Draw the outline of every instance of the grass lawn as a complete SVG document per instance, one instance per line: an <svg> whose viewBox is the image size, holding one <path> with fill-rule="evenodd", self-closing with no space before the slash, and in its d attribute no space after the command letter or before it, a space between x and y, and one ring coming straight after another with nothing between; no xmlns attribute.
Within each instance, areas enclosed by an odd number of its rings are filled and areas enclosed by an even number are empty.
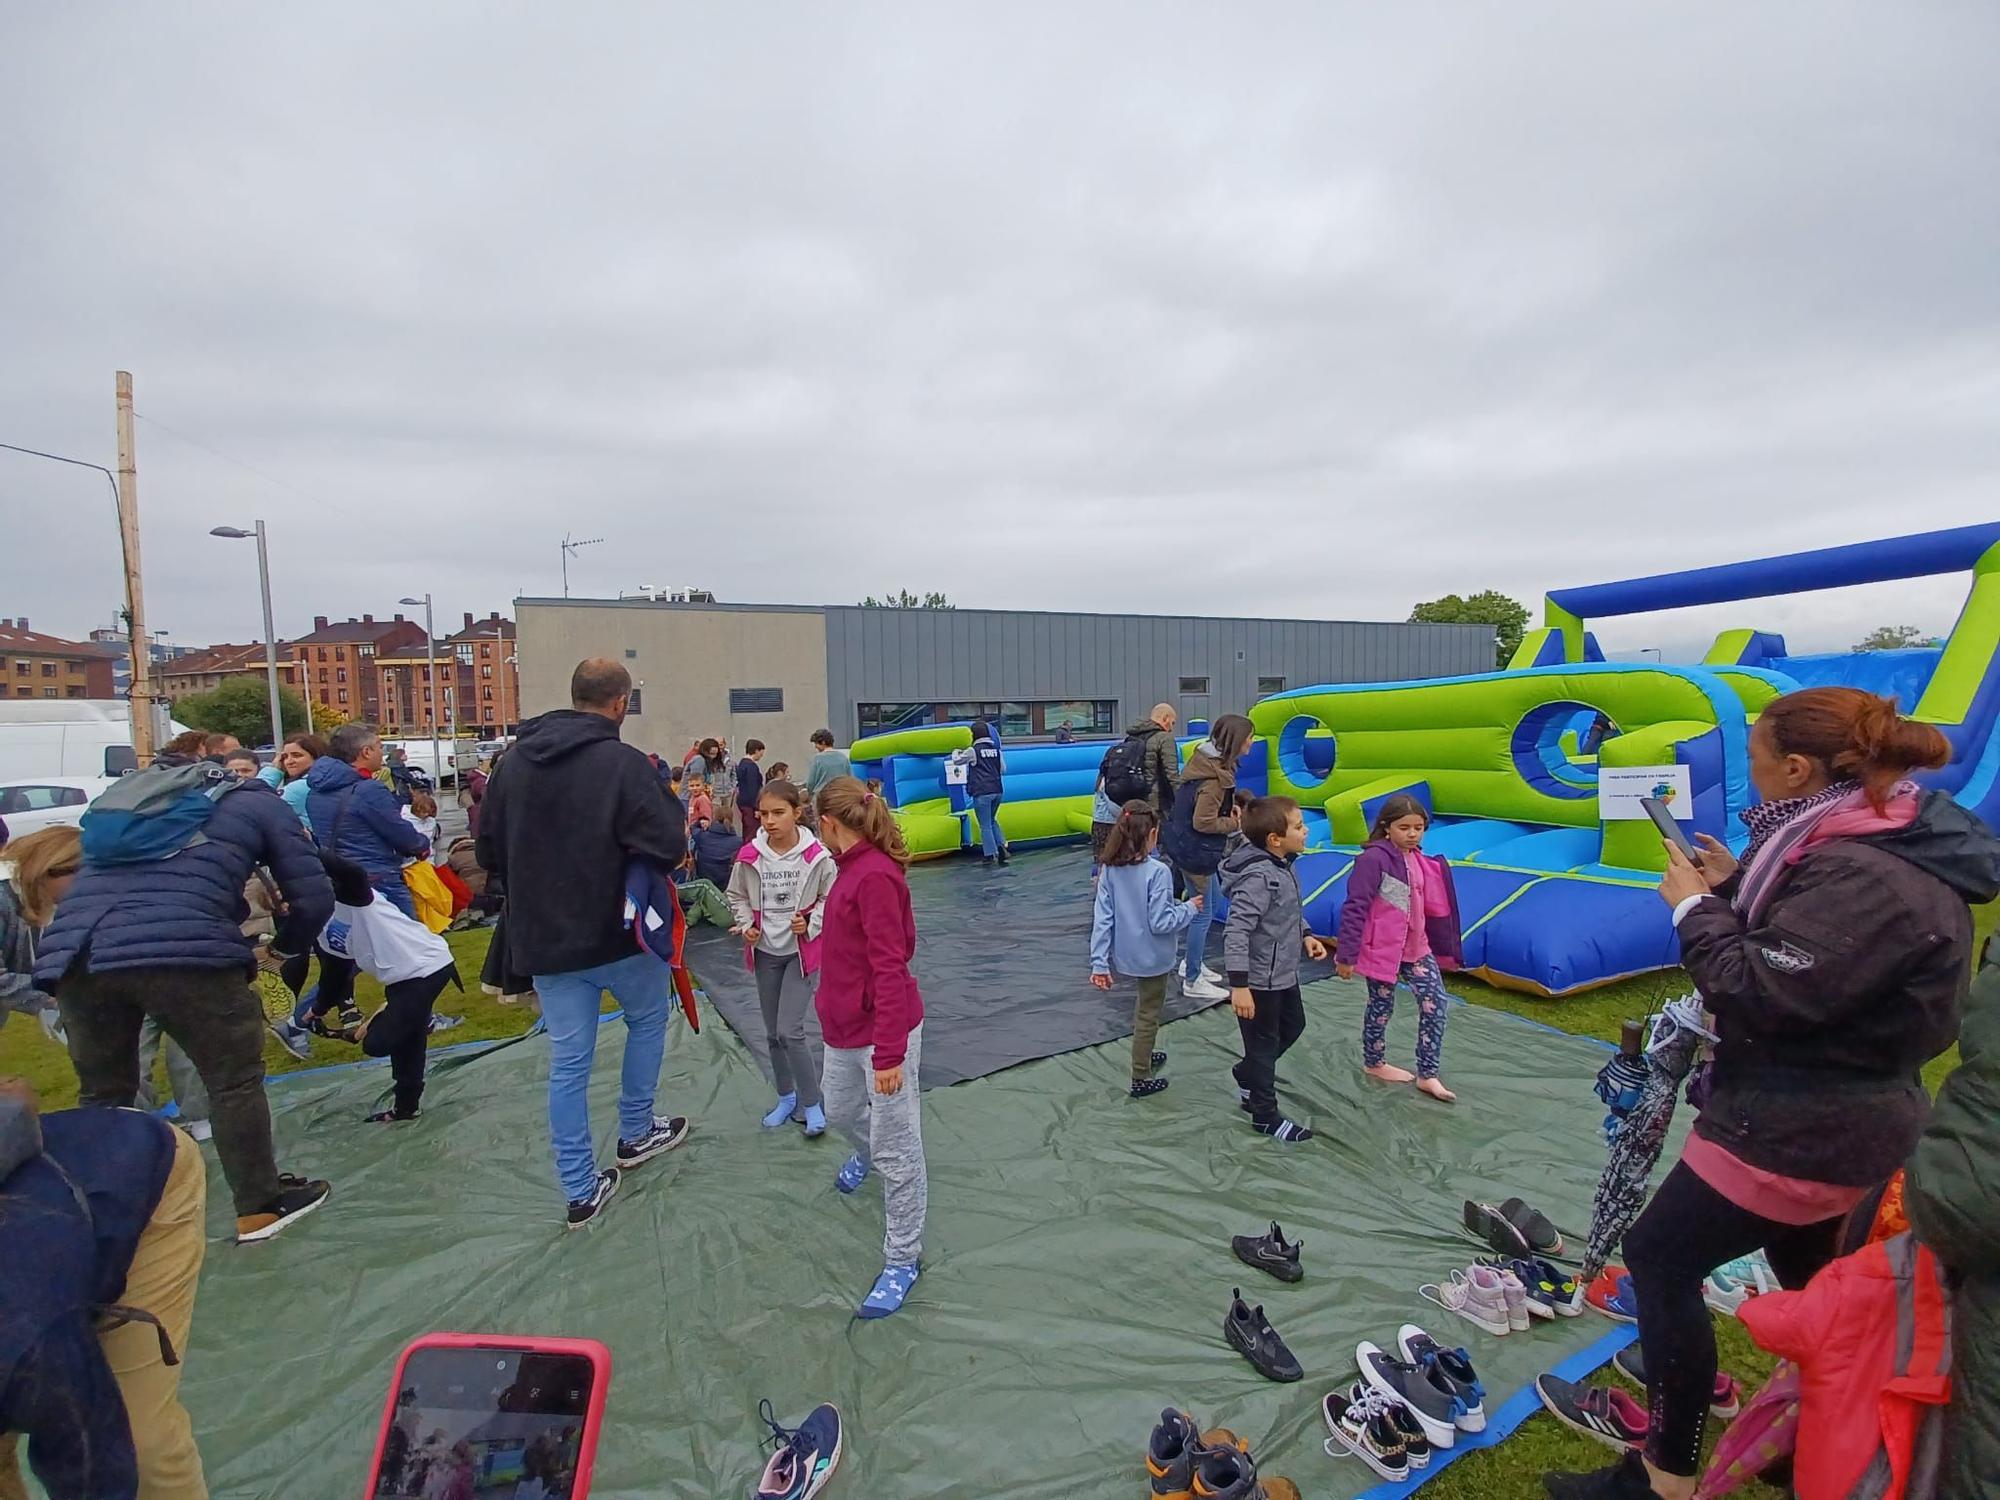
<svg viewBox="0 0 2000 1500"><path fill-rule="evenodd" d="M1612 1461L1610 1451L1564 1428L1545 1414L1536 1414L1499 1448L1469 1455L1441 1473L1423 1489L1440 1500L1529 1500L1544 1494L1539 1475L1550 1469L1591 1469ZM1624 1020L1639 1017L1692 987L1683 972L1670 971L1644 976L1571 998L1556 1000L1499 990L1473 979L1452 978L1449 988L1468 1003L1504 1010L1553 1028L1616 1043ZM448 936L466 983L465 994L448 990L438 1003L440 1011L464 1016L464 1024L433 1037L433 1046L516 1035L533 1022L533 1013L518 1006L503 1006L479 991L477 979L491 935L483 929ZM38 1026L18 1020L0 1031L0 1075L16 1074L32 1081L48 1108L74 1103L77 1083L65 1053L46 1039ZM1716 1318L1723 1368L1735 1375L1752 1392L1769 1373L1771 1360L1753 1345L1734 1319ZM355 1049L315 1037L310 1060L300 1063L271 1040L266 1047L267 1067L273 1074L355 1060ZM265 976L259 980L270 1014L282 1013L291 998L277 979ZM364 974L356 987L363 1010L372 1011L382 1000L380 986ZM1924 1071L1933 1091L1958 1060L1955 1047ZM2000 903L1976 913L1981 944L2000 922ZM1781 1490L1754 1484L1737 1492L1747 1500L1776 1500ZM1358 1491L1366 1474L1357 1464L1351 1477Z"/></svg>

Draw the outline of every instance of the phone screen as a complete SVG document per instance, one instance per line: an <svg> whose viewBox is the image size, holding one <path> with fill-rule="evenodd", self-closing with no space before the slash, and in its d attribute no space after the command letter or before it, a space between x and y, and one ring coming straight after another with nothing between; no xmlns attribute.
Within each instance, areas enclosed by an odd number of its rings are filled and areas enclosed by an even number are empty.
<svg viewBox="0 0 2000 1500"><path fill-rule="evenodd" d="M1664 803L1654 797L1641 798L1641 805L1651 818L1662 835L1673 843L1693 862L1699 863L1698 853L1687 835Z"/></svg>
<svg viewBox="0 0 2000 1500"><path fill-rule="evenodd" d="M540 1353L522 1349L424 1347L415 1351L407 1362L372 1493L376 1500L430 1500L434 1497L491 1497L495 1500L567 1500L571 1496L595 1374L591 1360L579 1355Z"/></svg>

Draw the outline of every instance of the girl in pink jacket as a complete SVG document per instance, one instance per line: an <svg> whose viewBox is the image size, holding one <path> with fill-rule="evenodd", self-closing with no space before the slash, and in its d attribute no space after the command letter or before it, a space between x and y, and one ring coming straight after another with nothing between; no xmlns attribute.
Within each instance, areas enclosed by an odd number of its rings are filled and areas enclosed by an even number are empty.
<svg viewBox="0 0 2000 1500"><path fill-rule="evenodd" d="M1398 794L1384 801L1371 827L1370 838L1350 874L1339 928L1337 970L1344 980L1359 974L1367 981L1368 998L1363 1025L1364 1068L1369 1076L1388 1082L1416 1082L1418 1088L1446 1103L1456 1098L1439 1077L1447 1004L1439 962L1457 968L1461 955L1459 918L1454 884L1446 861L1420 852L1430 822L1428 810L1412 795ZM1410 988L1420 1002L1416 1074L1386 1063L1385 1037L1398 983Z"/></svg>

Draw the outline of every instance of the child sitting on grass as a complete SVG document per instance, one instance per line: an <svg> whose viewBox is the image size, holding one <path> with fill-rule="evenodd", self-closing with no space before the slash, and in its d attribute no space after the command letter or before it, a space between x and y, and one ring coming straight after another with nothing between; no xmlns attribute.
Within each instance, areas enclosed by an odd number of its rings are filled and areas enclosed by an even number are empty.
<svg viewBox="0 0 2000 1500"><path fill-rule="evenodd" d="M1137 800L1124 804L1104 841L1095 893L1091 944L1092 984L1103 991L1112 988L1112 968L1138 982L1133 1025L1131 1098L1141 1098L1166 1090L1169 1080L1156 1076L1167 1055L1154 1049L1168 977L1178 961L1174 935L1186 928L1203 905L1201 895L1184 902L1174 901L1172 871L1153 855L1158 841L1158 816L1149 802Z"/></svg>
<svg viewBox="0 0 2000 1500"><path fill-rule="evenodd" d="M1440 958L1456 967L1460 957L1460 932L1454 884L1446 861L1420 852L1430 815L1416 797L1400 793L1387 799L1376 814L1368 842L1350 875L1338 932L1337 971L1344 980L1359 974L1367 980L1368 998L1363 1027L1363 1068L1369 1076L1385 1082L1416 1082L1417 1088L1446 1103L1456 1097L1438 1078L1448 1003L1440 972ZM1385 1039L1398 983L1409 987L1419 1002L1416 1073L1387 1064Z"/></svg>
<svg viewBox="0 0 2000 1500"><path fill-rule="evenodd" d="M1301 897L1292 862L1305 847L1306 831L1298 803L1284 796L1253 800L1240 819L1246 845L1225 858L1218 873L1230 902L1225 934L1225 969L1244 1044L1244 1057L1233 1069L1243 1106L1259 1133L1290 1143L1311 1139L1311 1129L1279 1114L1275 1091L1276 1062L1302 1035L1305 1023L1299 977L1301 955L1323 960L1327 951L1319 939L1304 932Z"/></svg>

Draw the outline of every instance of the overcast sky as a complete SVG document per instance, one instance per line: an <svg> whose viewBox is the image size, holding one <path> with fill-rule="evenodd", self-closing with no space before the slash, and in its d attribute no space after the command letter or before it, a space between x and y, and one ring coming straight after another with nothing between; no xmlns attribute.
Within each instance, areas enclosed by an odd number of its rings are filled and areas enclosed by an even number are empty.
<svg viewBox="0 0 2000 1500"><path fill-rule="evenodd" d="M0 34L0 439L113 465L113 370L135 372L149 622L190 643L258 637L254 558L207 527L268 519L282 633L433 589L445 618L559 590L562 536L604 537L571 565L575 593L693 583L727 600L848 602L901 585L982 606L1394 619L1433 594L1498 586L1535 605L1546 588L2000 517L2000 10L1989 4L1379 5L1288 5L12 5ZM119 597L115 520L98 477L0 453L0 610L70 636L109 621ZM1696 647L1730 623L1785 629L1797 648L1840 648L1884 620L1948 629L1964 583L1943 579L1606 623L1608 648Z"/></svg>

